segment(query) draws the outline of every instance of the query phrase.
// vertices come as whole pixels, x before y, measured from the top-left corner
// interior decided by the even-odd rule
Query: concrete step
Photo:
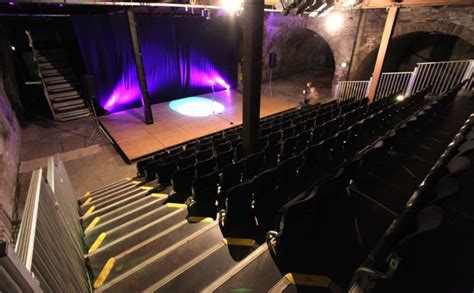
[[[67,112],[56,114],[56,118],[61,122],[65,122],[67,121],[74,120],[82,118],[89,117],[91,114],[88,108],[83,109],[77,110],[75,111]]]
[[[49,94],[49,96],[51,99],[55,99],[68,97],[77,96],[75,95],[80,96],[78,92],[76,91],[70,91],[66,92],[58,93]]]
[[[76,85],[69,82],[65,82],[63,83],[52,85],[48,85],[47,88],[49,90],[63,89],[66,88],[75,86]]]
[[[97,288],[95,292],[140,292],[153,285],[157,282],[167,278],[172,279],[176,272],[183,269],[183,265],[191,267],[193,263],[198,263],[200,259],[204,258],[214,251],[224,246],[222,234],[216,221],[210,223],[204,222],[191,224],[185,221],[178,223],[174,229],[155,235],[150,235],[148,239],[139,244],[129,248],[120,253],[114,255],[115,263],[106,280],[105,284],[101,287]],[[95,256],[90,257],[90,263],[95,276],[99,275],[95,272],[100,272],[103,266],[102,263],[97,262],[98,258]],[[199,290],[191,290],[190,292],[199,292]]]
[[[83,103],[81,104],[76,104],[63,106],[59,107],[55,107],[53,106],[55,112],[58,113],[68,112],[82,110],[88,110],[87,106]]]
[[[63,102],[57,102],[53,103],[53,107],[55,110],[62,111],[67,110],[69,106],[70,107],[74,106],[76,107],[85,105],[84,100],[80,99],[73,99],[75,100],[71,100]]]
[[[116,213],[116,217],[112,217],[110,220],[106,220],[105,217],[101,217],[93,219],[96,221],[93,226],[91,224],[87,227],[85,227],[84,235],[85,239],[92,238],[97,238],[102,232],[106,232],[117,227],[126,223],[134,219],[151,211],[156,211],[163,208],[163,203],[167,197],[165,196],[161,197],[157,197],[149,195],[140,201],[142,204],[138,206],[134,205],[129,209],[120,214]]]
[[[75,91],[75,88],[73,86],[69,85],[67,86],[62,88],[58,88],[52,89],[49,87],[47,87],[48,93],[52,94],[59,93]]]

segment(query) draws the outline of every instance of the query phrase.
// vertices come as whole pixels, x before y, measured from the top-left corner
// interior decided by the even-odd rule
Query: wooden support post
[[[259,127],[261,88],[262,65],[263,65],[262,55],[263,35],[264,7],[264,0],[244,0],[243,47],[243,151],[246,156],[256,152],[258,139]]]
[[[373,102],[376,96],[377,87],[378,87],[384,64],[386,55],[390,42],[394,29],[399,10],[399,6],[393,5],[389,9],[385,25],[378,52],[376,62],[372,76],[372,81],[371,81],[368,93],[369,102]]]
[[[135,58],[140,89],[142,96],[142,104],[144,108],[145,124],[153,124],[153,117],[152,113],[151,106],[144,67],[143,62],[137,27],[135,16],[134,12],[130,8],[127,12],[133,49]]]

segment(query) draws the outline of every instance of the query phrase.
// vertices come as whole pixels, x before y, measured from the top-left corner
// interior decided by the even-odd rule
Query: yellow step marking
[[[93,199],[93,197],[89,197],[82,205],[81,207],[88,205]]]
[[[89,224],[85,230],[85,232],[86,232],[93,229],[97,224],[100,220],[100,217],[95,217],[93,221]]]
[[[285,275],[285,277],[290,283],[298,285],[306,286],[319,287],[323,287],[327,288],[330,284],[332,281],[331,279],[325,276],[316,275],[298,274],[289,273]]]
[[[204,223],[211,223],[215,220],[213,218],[209,217],[202,217],[190,216],[189,218],[188,216],[188,221],[192,223],[199,223],[197,222]]]
[[[139,181],[132,181],[131,183],[135,185],[141,184],[143,182]]]
[[[85,193],[81,198],[83,198],[87,197],[91,194],[89,191]]]
[[[95,209],[95,206],[91,206],[83,216],[85,218],[89,216]]]
[[[147,191],[153,189],[153,187],[145,186],[140,187],[141,190],[143,190]]]
[[[172,208],[186,208],[187,206],[186,204],[174,203],[166,203],[166,206]]]
[[[107,234],[104,232],[105,233],[101,233],[89,249],[88,254],[94,253],[93,252],[99,248],[105,238]]]
[[[167,194],[153,193],[150,195],[155,198],[160,198],[169,196]]]
[[[96,289],[103,285],[113,267],[116,261],[114,257],[111,257],[106,263],[101,271],[94,284],[94,289]]]
[[[256,242],[252,239],[238,238],[224,238],[223,241],[226,245],[237,246],[250,246],[248,247],[254,246]]]

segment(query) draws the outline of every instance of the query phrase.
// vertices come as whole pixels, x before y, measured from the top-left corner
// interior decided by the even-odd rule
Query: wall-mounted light
[[[326,23],[327,29],[330,31],[334,31],[338,30],[342,27],[344,20],[341,14],[339,13],[331,13],[330,15],[329,13]]]
[[[349,65],[348,64],[347,62],[343,62],[342,64],[341,62],[341,67],[344,68],[345,68]]]
[[[400,94],[401,95],[397,95],[395,99],[396,99],[396,101],[400,102],[404,100],[405,99],[404,95]]]
[[[15,51],[17,49],[12,45],[10,46],[12,51]]]

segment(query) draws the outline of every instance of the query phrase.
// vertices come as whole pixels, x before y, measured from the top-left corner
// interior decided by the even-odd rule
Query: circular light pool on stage
[[[188,116],[199,117],[208,116],[214,114],[223,112],[225,108],[222,104],[207,98],[197,97],[188,97],[190,98],[185,98],[173,101],[169,103],[169,107],[173,110],[181,114]]]

